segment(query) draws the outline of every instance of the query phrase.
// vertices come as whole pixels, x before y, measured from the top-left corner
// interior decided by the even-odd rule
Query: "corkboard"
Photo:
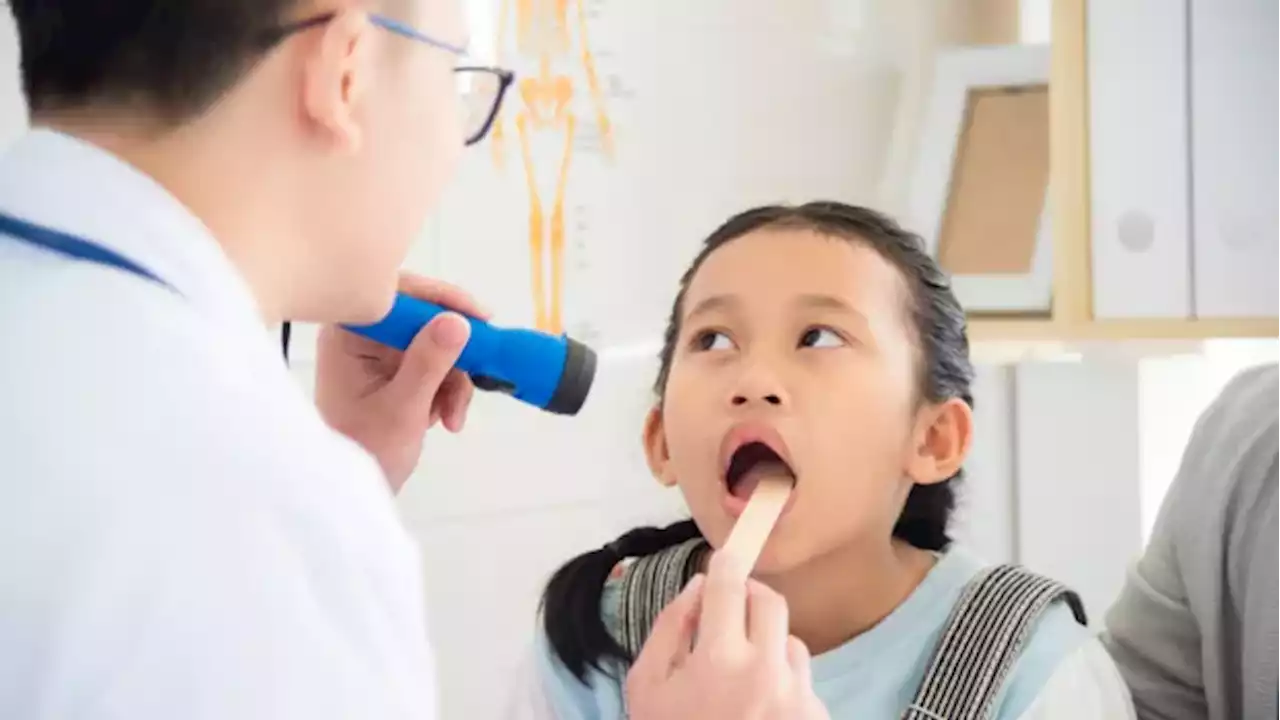
[[[1046,84],[1025,87],[980,89],[970,93],[952,170],[951,181],[939,241],[939,258],[944,267],[956,275],[1024,275],[1031,272],[1040,218],[1044,207],[1049,177],[1049,96]]]

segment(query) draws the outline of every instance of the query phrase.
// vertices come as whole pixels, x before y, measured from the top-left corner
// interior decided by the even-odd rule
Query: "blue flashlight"
[[[495,327],[484,321],[468,317],[470,337],[455,366],[469,375],[477,388],[509,394],[521,401],[555,414],[576,415],[583,405],[593,382],[596,366],[596,354],[591,348],[564,335],[559,336],[528,329]],[[383,320],[371,325],[345,326],[350,331],[396,349],[405,350],[424,325],[447,308],[402,294],[398,294],[391,311]]]

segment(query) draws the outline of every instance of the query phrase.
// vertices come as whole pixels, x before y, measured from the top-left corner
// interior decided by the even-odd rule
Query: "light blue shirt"
[[[938,562],[912,594],[876,627],[813,659],[812,668],[816,693],[825,704],[833,720],[900,717],[917,690],[950,613],[966,585],[985,564],[959,548],[941,555]],[[1059,663],[1093,635],[1077,623],[1065,603],[1055,603],[1036,624],[996,703],[998,720],[1015,720],[1030,706]],[[592,669],[586,685],[576,679],[553,655],[544,635],[537,639],[537,669],[545,695],[560,720],[610,720],[624,718],[621,682],[610,676]],[[617,626],[618,583],[612,580],[606,587],[602,599],[602,613],[610,630]]]

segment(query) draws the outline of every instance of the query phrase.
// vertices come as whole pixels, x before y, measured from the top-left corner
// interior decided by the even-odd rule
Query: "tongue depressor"
[[[788,474],[781,472],[761,477],[746,507],[734,526],[727,541],[720,551],[731,557],[738,568],[747,576],[754,567],[764,547],[788,500],[794,484],[794,478]]]

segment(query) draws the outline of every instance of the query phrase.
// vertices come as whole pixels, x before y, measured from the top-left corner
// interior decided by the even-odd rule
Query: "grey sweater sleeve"
[[[1173,539],[1168,532],[1158,532],[1153,536],[1144,556],[1131,570],[1119,597],[1107,614],[1102,639],[1130,689],[1138,716],[1142,720],[1203,720],[1208,718],[1201,664],[1201,635],[1195,617],[1190,608],[1183,578],[1177,566]]]
[[[1233,720],[1277,717],[1277,500],[1278,396],[1280,392],[1280,369],[1271,365],[1248,370],[1234,378],[1199,420],[1159,514],[1146,552],[1131,570],[1120,597],[1108,613],[1103,640],[1130,687],[1141,720]]]

